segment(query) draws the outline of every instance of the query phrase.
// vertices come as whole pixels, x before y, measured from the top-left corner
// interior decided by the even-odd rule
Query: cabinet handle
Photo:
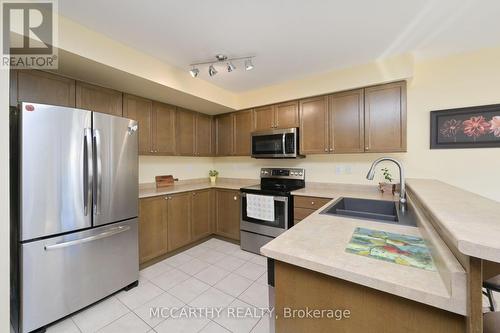
[[[328,152],[328,148],[325,148],[324,151],[327,152]]]
[[[235,196],[232,198],[236,201],[238,198],[239,197]]]
[[[333,152],[335,150],[332,148],[330,148],[330,152]]]
[[[312,200],[311,205],[315,205],[315,202],[313,201]]]

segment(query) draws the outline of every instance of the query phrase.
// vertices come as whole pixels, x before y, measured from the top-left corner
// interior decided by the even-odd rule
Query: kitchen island
[[[332,203],[327,204],[285,233],[261,248],[261,253],[275,261],[275,278],[276,332],[330,332],[334,330],[341,332],[482,332],[482,296],[481,292],[483,259],[487,264],[500,262],[500,242],[495,243],[493,235],[500,235],[500,225],[494,215],[500,211],[500,203],[479,196],[438,181],[436,180],[408,180],[408,207],[415,215],[417,227],[404,226],[319,213]],[[346,248],[355,230],[359,227],[423,238],[431,254],[435,270],[427,270],[388,262],[346,252]],[[322,196],[336,198],[343,196],[373,199],[382,195],[369,191],[352,190],[347,186],[331,186],[330,190],[327,185],[320,189],[302,189],[293,194],[304,196]],[[351,311],[349,318],[336,319],[284,318],[289,309],[330,309]],[[474,204],[472,217],[467,204]]]

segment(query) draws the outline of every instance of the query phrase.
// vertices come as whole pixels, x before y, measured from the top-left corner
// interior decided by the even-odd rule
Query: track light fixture
[[[208,69],[208,73],[210,77],[215,76],[218,72],[214,66],[221,63],[226,62],[225,68],[228,72],[232,72],[238,68],[234,64],[234,62],[242,60],[244,61],[245,70],[248,71],[254,68],[252,61],[253,56],[232,58],[228,58],[226,55],[220,54],[215,55],[216,61],[211,61],[194,63],[189,66],[193,67],[189,70],[190,75],[194,78],[198,77],[200,72],[199,67],[202,65],[209,65]]]

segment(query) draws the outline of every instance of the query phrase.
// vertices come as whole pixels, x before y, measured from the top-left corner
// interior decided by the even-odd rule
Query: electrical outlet
[[[352,169],[350,165],[346,165],[344,169],[345,174],[352,174]]]
[[[341,175],[343,171],[343,170],[342,166],[339,165],[335,167],[335,171],[336,175]]]

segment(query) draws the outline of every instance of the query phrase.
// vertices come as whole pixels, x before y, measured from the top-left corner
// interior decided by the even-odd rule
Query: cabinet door
[[[227,156],[232,155],[233,149],[233,114],[226,114],[216,117],[216,156]]]
[[[131,95],[124,95],[123,100],[123,105],[124,117],[136,120],[138,123],[138,144],[139,154],[144,155],[149,155],[153,153],[152,136],[153,123],[152,116],[152,101]]]
[[[157,102],[153,102],[154,126],[153,134],[153,150],[160,155],[175,155],[175,134],[176,130],[175,125],[176,111],[176,107],[166,104]]]
[[[140,199],[139,210],[139,251],[140,263],[143,263],[167,252],[167,214],[166,210],[167,208],[165,197],[154,197],[148,198]]]
[[[251,134],[253,126],[252,122],[253,120],[253,114],[252,110],[247,110],[245,111],[235,112],[233,117],[234,121],[234,132],[233,155],[242,156],[251,156]]]
[[[177,110],[176,125],[176,130],[177,154],[183,156],[194,156],[195,142],[195,118],[196,114],[194,112],[186,110],[179,109]]]
[[[93,85],[82,82],[76,82],[76,107],[84,109],[118,116],[122,116],[122,93],[118,91]]]
[[[70,79],[62,76],[35,70],[19,70],[17,78],[17,102],[29,102],[70,107],[75,107],[75,80]]]
[[[204,190],[192,192],[192,210],[191,227],[191,231],[192,241],[193,241],[209,236],[212,232],[212,190]]]
[[[363,89],[350,91],[334,94],[329,97],[330,123],[330,139],[329,150],[338,153],[355,153],[364,151],[364,104]]]
[[[323,154],[329,152],[329,126],[328,121],[327,96],[322,96],[300,100],[299,104],[300,110],[300,145],[299,149],[301,154]]]
[[[222,236],[237,240],[240,240],[240,195],[238,191],[226,190],[216,190],[216,233]]]
[[[299,109],[298,100],[289,102],[278,104],[274,106],[275,110],[275,128],[292,128],[299,127]]]
[[[365,88],[365,150],[371,152],[399,152],[406,151],[406,82],[398,82],[373,87]]]
[[[168,196],[167,216],[168,232],[168,250],[171,251],[188,244],[191,242],[191,193],[187,193],[177,194]]]
[[[213,148],[213,144],[212,117],[208,115],[197,113],[196,116],[195,144],[195,152],[196,156],[214,156]]]
[[[275,126],[274,105],[261,107],[254,109],[255,125],[255,131],[259,131],[268,130],[274,128]]]

